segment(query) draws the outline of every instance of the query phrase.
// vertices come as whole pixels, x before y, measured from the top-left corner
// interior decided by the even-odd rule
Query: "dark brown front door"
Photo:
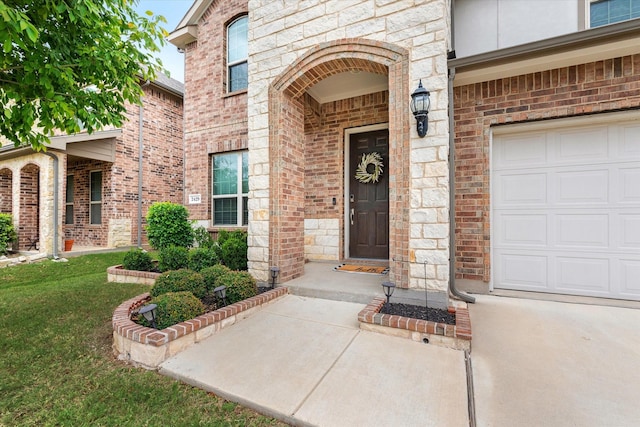
[[[388,149],[388,129],[350,135],[350,163],[349,216],[349,257],[355,258],[388,259],[389,255],[389,193],[388,166],[389,162]],[[356,171],[361,162],[363,156],[372,153],[378,153],[382,158],[383,169],[377,182],[362,183],[356,177]],[[367,169],[367,173],[372,173],[375,167],[370,164]]]

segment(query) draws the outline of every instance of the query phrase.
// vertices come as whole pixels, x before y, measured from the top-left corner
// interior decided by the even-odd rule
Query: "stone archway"
[[[18,225],[18,229],[19,249],[26,250],[34,240],[39,240],[40,228],[39,214],[40,208],[40,168],[36,165],[31,163],[24,166],[20,172],[20,203]]]
[[[390,279],[400,287],[408,287],[409,191],[410,119],[407,108],[396,108],[397,100],[403,100],[409,95],[409,55],[406,49],[387,43],[363,39],[341,39],[316,46],[281,73],[269,87],[269,152],[270,168],[269,263],[280,267],[282,273],[281,280],[286,281],[304,274],[304,210],[305,203],[304,172],[305,166],[304,145],[305,108],[304,95],[309,87],[330,76],[349,71],[363,71],[388,76],[389,164],[389,179],[393,184],[389,190],[389,249]]]

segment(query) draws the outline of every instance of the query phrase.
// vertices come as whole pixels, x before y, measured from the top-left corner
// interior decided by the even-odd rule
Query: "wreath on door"
[[[379,153],[375,152],[363,154],[360,162],[356,170],[355,179],[359,182],[364,184],[371,183],[376,183],[378,182],[383,171],[383,158]]]

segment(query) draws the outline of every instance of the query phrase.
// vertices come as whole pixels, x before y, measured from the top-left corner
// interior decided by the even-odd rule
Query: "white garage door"
[[[523,132],[494,135],[492,154],[492,224],[493,286],[498,288],[640,300],[640,120],[619,123],[604,123],[542,130],[533,128]]]

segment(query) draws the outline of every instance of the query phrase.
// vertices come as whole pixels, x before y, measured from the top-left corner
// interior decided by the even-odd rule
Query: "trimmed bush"
[[[189,264],[189,252],[187,248],[178,246],[170,246],[160,250],[158,254],[158,269],[162,272],[187,268]]]
[[[214,246],[215,242],[206,228],[202,226],[194,228],[194,237],[197,247],[204,248],[211,248]]]
[[[150,292],[153,297],[167,293],[172,292],[189,291],[196,297],[200,299],[206,295],[206,289],[203,277],[198,273],[194,271],[186,269],[180,269],[182,270],[168,271],[163,273],[156,279],[155,283]]]
[[[230,233],[221,231],[218,241],[220,247],[221,261],[232,270],[247,270],[247,251],[248,247],[247,242],[247,233],[243,231],[239,230]]]
[[[194,241],[194,233],[190,221],[188,220],[189,214],[186,208],[182,205],[169,202],[158,202],[152,204],[149,208],[147,215],[147,224],[146,229],[149,242],[154,249],[160,249],[173,246],[191,247]]]
[[[231,304],[255,296],[257,293],[257,286],[256,281],[249,273],[240,271],[231,271],[219,277],[217,281],[218,285],[224,285],[227,287],[226,292],[226,298],[229,304]]]
[[[151,301],[157,305],[156,324],[158,329],[163,329],[181,322],[192,319],[204,313],[205,309],[201,301],[190,292],[186,291],[180,292],[169,292],[158,296]]]
[[[218,257],[215,251],[212,248],[201,247],[197,248],[192,248],[189,252],[188,268],[195,271],[200,271],[204,269],[215,265],[219,262]]]
[[[6,254],[8,250],[9,244],[13,242],[17,237],[14,226],[13,222],[12,215],[7,213],[0,213],[0,254]],[[18,250],[15,247],[14,250]]]
[[[205,283],[206,288],[208,293],[210,293],[218,286],[219,278],[225,274],[226,274],[232,271],[229,268],[221,264],[217,264],[215,265],[204,269],[200,271]]]
[[[127,270],[146,271],[152,271],[155,267],[153,263],[150,255],[145,251],[141,249],[133,249],[124,254],[123,264],[123,268]]]

